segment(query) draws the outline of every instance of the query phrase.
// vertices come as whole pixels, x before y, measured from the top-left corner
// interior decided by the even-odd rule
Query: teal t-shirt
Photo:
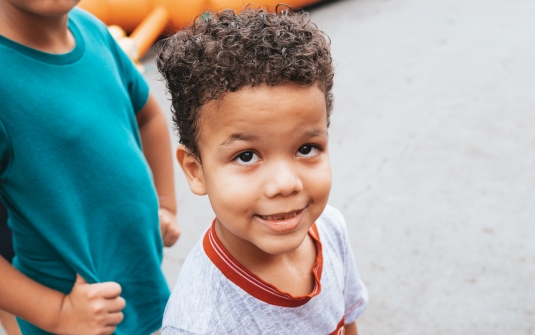
[[[90,283],[113,281],[122,285],[122,296],[126,301],[124,321],[117,326],[117,335],[149,334],[160,327],[169,290],[160,268],[163,248],[158,221],[158,202],[150,170],[143,155],[135,114],[146,104],[149,89],[145,81],[114,41],[103,24],[82,10],[73,9],[69,15],[69,28],[76,40],[76,46],[71,52],[59,55],[50,54],[31,49],[0,36],[0,62],[2,70],[0,77],[0,197],[8,208],[15,252],[14,266],[29,277],[49,287],[67,293],[71,291],[77,272]],[[21,322],[24,335],[47,334],[26,322]]]

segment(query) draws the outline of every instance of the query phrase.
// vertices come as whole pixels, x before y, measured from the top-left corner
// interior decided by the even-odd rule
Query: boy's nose
[[[303,190],[303,184],[294,166],[291,164],[281,162],[279,163],[273,164],[267,173],[268,173],[267,182],[265,189],[265,193],[268,198],[279,196],[285,197]]]

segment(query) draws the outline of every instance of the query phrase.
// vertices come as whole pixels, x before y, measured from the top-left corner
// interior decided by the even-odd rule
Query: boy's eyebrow
[[[302,137],[303,139],[309,138],[321,136],[327,136],[328,138],[328,132],[324,130],[320,129],[313,129],[315,130],[311,130],[304,133]]]
[[[242,134],[234,134],[230,136],[224,141],[220,144],[223,146],[231,145],[233,143],[237,141],[245,141],[252,142],[259,141],[259,137],[254,135]],[[321,136],[327,136],[328,138],[328,132],[324,130],[316,129],[305,132],[302,136],[302,138],[305,139]]]
[[[225,146],[234,143],[232,142],[241,141],[247,141],[251,142],[258,141],[259,139],[257,136],[253,135],[238,134],[234,134],[228,137],[225,141],[220,144]]]

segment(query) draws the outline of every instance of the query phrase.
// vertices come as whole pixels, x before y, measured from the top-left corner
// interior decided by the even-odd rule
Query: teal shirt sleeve
[[[12,153],[11,147],[11,143],[6,130],[0,118],[0,182],[6,179],[9,173],[11,157]]]
[[[120,71],[122,72],[122,77],[128,90],[134,111],[137,114],[145,105],[148,99],[149,91],[149,86],[143,77],[139,72],[132,61],[120,47],[112,36],[108,32],[108,36],[110,41],[110,46],[118,63]]]

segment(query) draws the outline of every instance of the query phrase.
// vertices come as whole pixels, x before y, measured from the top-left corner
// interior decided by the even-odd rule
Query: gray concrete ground
[[[396,335],[465,334],[478,335],[504,334],[535,335],[535,2],[523,0],[356,0],[332,2],[312,10],[312,18],[332,38],[332,51],[337,64],[335,83],[336,102],[330,132],[334,183],[330,203],[340,209],[346,217],[359,271],[369,290],[370,302],[367,311],[358,321],[361,334]],[[166,250],[163,268],[169,283],[173,286],[185,258],[214,216],[207,198],[193,196],[177,166],[176,172],[180,222],[184,233],[177,245]],[[148,70],[146,76],[165,109],[170,109],[163,85],[157,78],[151,56],[144,59]]]
[[[340,209],[348,221],[352,244],[361,276],[369,288],[370,302],[367,310],[358,322],[361,334],[535,334],[535,2],[522,0],[357,0],[331,2],[312,10],[313,20],[332,38],[332,52],[337,64],[335,83],[336,102],[330,132],[334,183],[330,203]],[[214,216],[207,198],[192,195],[177,167],[177,187],[183,236],[176,246],[165,251],[164,271],[172,286],[184,259]],[[149,71],[146,75],[165,109],[169,106],[162,83],[157,81],[152,60],[149,56],[145,62]]]

